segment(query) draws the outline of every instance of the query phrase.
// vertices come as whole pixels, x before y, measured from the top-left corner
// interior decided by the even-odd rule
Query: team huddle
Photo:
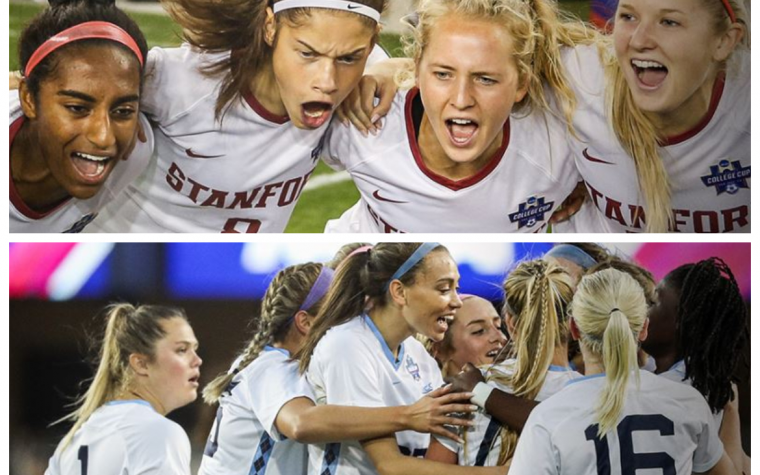
[[[501,313],[479,296],[458,294],[459,272],[447,249],[438,243],[356,243],[343,246],[330,263],[305,263],[284,268],[273,278],[262,301],[253,336],[228,369],[203,388],[203,399],[217,408],[198,474],[453,474],[457,473],[564,474],[634,473],[645,468],[678,475],[751,473],[739,439],[738,399],[732,381],[743,345],[748,343],[747,310],[730,268],[717,257],[673,269],[656,287],[650,272],[591,244],[559,244],[542,257],[517,264],[503,281],[504,301]],[[183,428],[163,416],[197,399],[201,361],[197,354],[198,342],[183,310],[176,308],[119,304],[109,307],[99,367],[91,384],[68,419],[75,423],[52,456],[46,474],[190,474],[190,444]]]
[[[55,0],[25,28],[20,41],[21,80],[10,93],[10,232],[282,232],[319,160],[349,173],[360,194],[359,202],[325,225],[325,232],[546,232],[551,224],[554,232],[750,232],[750,22],[743,2],[732,0],[620,0],[610,36],[562,14],[554,0],[420,0],[408,18],[407,59],[390,59],[377,45],[385,0],[237,0],[233,1],[173,0],[164,7],[183,31],[183,47],[148,49],[139,27],[110,0]],[[354,125],[333,118],[337,110]]]

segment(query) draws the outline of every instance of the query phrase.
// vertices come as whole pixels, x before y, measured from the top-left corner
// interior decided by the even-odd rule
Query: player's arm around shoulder
[[[397,475],[413,473],[417,475],[506,475],[508,468],[503,466],[495,467],[465,467],[407,456],[401,454],[396,440],[393,436],[363,441],[362,446],[372,460],[379,474],[384,475]]]

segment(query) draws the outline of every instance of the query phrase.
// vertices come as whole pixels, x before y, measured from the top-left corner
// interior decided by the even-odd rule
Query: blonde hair
[[[551,99],[545,92],[544,83],[553,91],[565,122],[572,129],[572,119],[577,100],[566,79],[560,56],[560,47],[594,43],[598,35],[596,31],[560,12],[554,0],[421,0],[416,10],[416,16],[407,21],[411,29],[411,34],[402,37],[406,55],[414,60],[414,64],[418,66],[428,42],[432,28],[443,16],[454,15],[458,18],[467,17],[492,21],[506,28],[513,41],[513,56],[518,70],[520,86],[528,85],[527,97],[515,106],[515,111],[528,115],[534,107],[542,111],[554,113]],[[397,77],[398,85],[405,89],[415,84],[415,70],[402,70]]]
[[[626,153],[633,158],[640,190],[644,199],[644,216],[638,216],[638,209],[636,219],[645,218],[647,232],[667,232],[673,219],[671,202],[672,194],[672,187],[660,155],[659,145],[664,139],[651,120],[636,104],[612,46],[612,38],[600,39],[600,50],[605,71],[607,85],[605,93],[605,101],[607,112],[616,135]],[[728,29],[730,22],[722,2],[717,0],[702,0],[703,5],[711,11],[715,20],[715,33],[721,33]],[[740,47],[749,48],[749,22],[743,4],[734,0],[728,0],[737,16],[737,22],[745,26],[745,33]],[[728,67],[724,63],[721,68]]]
[[[642,288],[636,280],[628,274],[615,269],[606,269],[583,277],[577,289],[571,305],[571,313],[581,334],[581,346],[587,349],[592,355],[600,356],[606,373],[606,381],[596,408],[599,427],[598,435],[603,436],[616,426],[625,400],[625,393],[632,371],[638,384],[639,372],[637,357],[638,337],[647,319],[647,306]]]
[[[323,265],[318,263],[306,263],[288,267],[279,271],[270,284],[262,300],[261,313],[256,322],[257,330],[243,352],[241,360],[233,370],[219,375],[206,386],[203,391],[204,401],[209,404],[213,404],[217,402],[237,373],[241,371],[254,361],[267,345],[283,340],[291,327],[294,316],[304,302],[322,270]],[[322,299],[305,311],[315,316],[319,309]]]
[[[192,46],[211,53],[227,53],[204,68],[203,72],[211,77],[221,77],[222,81],[215,111],[217,119],[221,117],[234,100],[241,100],[257,73],[272,61],[273,47],[268,44],[265,38],[265,25],[268,7],[282,0],[226,0],[222,1],[202,0],[162,0],[162,4],[173,20],[182,27],[184,39]],[[275,16],[278,31],[282,20],[291,25],[299,25],[308,18],[313,8],[305,7],[285,10]],[[356,3],[366,5],[382,13],[387,5],[387,0],[352,0]],[[367,27],[376,28],[376,23],[372,19],[346,11],[326,10],[338,15],[356,15]]]
[[[494,373],[487,378],[511,386],[515,395],[535,400],[544,382],[556,348],[565,345],[568,340],[568,326],[567,307],[573,297],[573,278],[561,266],[541,259],[520,263],[508,276],[504,282],[505,301],[502,313],[511,315],[515,325],[515,333],[509,357],[515,360],[510,373]],[[502,465],[513,456],[518,438],[518,433],[506,427],[502,427],[501,432],[502,445],[498,464]]]
[[[166,335],[162,322],[175,318],[187,319],[184,311],[179,308],[149,305],[135,306],[125,303],[109,305],[105,310],[107,323],[99,357],[99,363],[94,377],[88,389],[74,404],[79,407],[55,423],[70,420],[75,422],[62,441],[62,447],[66,448],[77,431],[100,406],[114,399],[128,387],[131,381],[131,371],[128,358],[133,354],[141,354],[147,356],[149,361],[154,361],[156,343]]]

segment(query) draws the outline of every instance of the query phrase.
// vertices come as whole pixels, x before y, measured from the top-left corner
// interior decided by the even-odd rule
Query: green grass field
[[[350,180],[315,187],[307,186],[295,210],[286,232],[301,233],[321,233],[327,221],[338,217],[359,199],[359,193]],[[142,13],[130,13],[140,26],[146,37],[150,46],[175,46],[181,44],[180,29],[165,16],[156,14]],[[18,38],[25,25],[42,7],[36,4],[10,2],[9,26],[10,70],[18,70],[17,48]],[[588,0],[560,1],[562,7],[584,19],[588,19]],[[394,55],[402,55],[398,36],[384,33],[381,37],[381,43],[388,52]],[[310,185],[314,185],[318,176],[333,173],[329,168],[320,163],[312,178]]]

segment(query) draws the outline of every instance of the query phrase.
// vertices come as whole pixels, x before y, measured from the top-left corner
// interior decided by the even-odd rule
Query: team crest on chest
[[[519,204],[519,207],[517,212],[509,214],[510,223],[518,222],[518,229],[525,227],[532,227],[545,219],[545,214],[552,210],[554,202],[546,202],[544,197],[531,196],[524,202]]]
[[[412,356],[407,356],[405,362],[405,367],[408,373],[412,376],[415,381],[420,381],[420,376],[419,367],[416,363],[411,357]]]
[[[79,233],[91,222],[97,217],[97,213],[92,213],[84,216],[71,226],[68,230],[64,231],[64,233]]]
[[[749,189],[749,183],[751,166],[742,167],[740,160],[732,161],[725,159],[720,161],[717,165],[710,166],[710,174],[700,178],[706,187],[716,186],[717,196],[725,192],[731,194],[735,194],[743,188]]]

